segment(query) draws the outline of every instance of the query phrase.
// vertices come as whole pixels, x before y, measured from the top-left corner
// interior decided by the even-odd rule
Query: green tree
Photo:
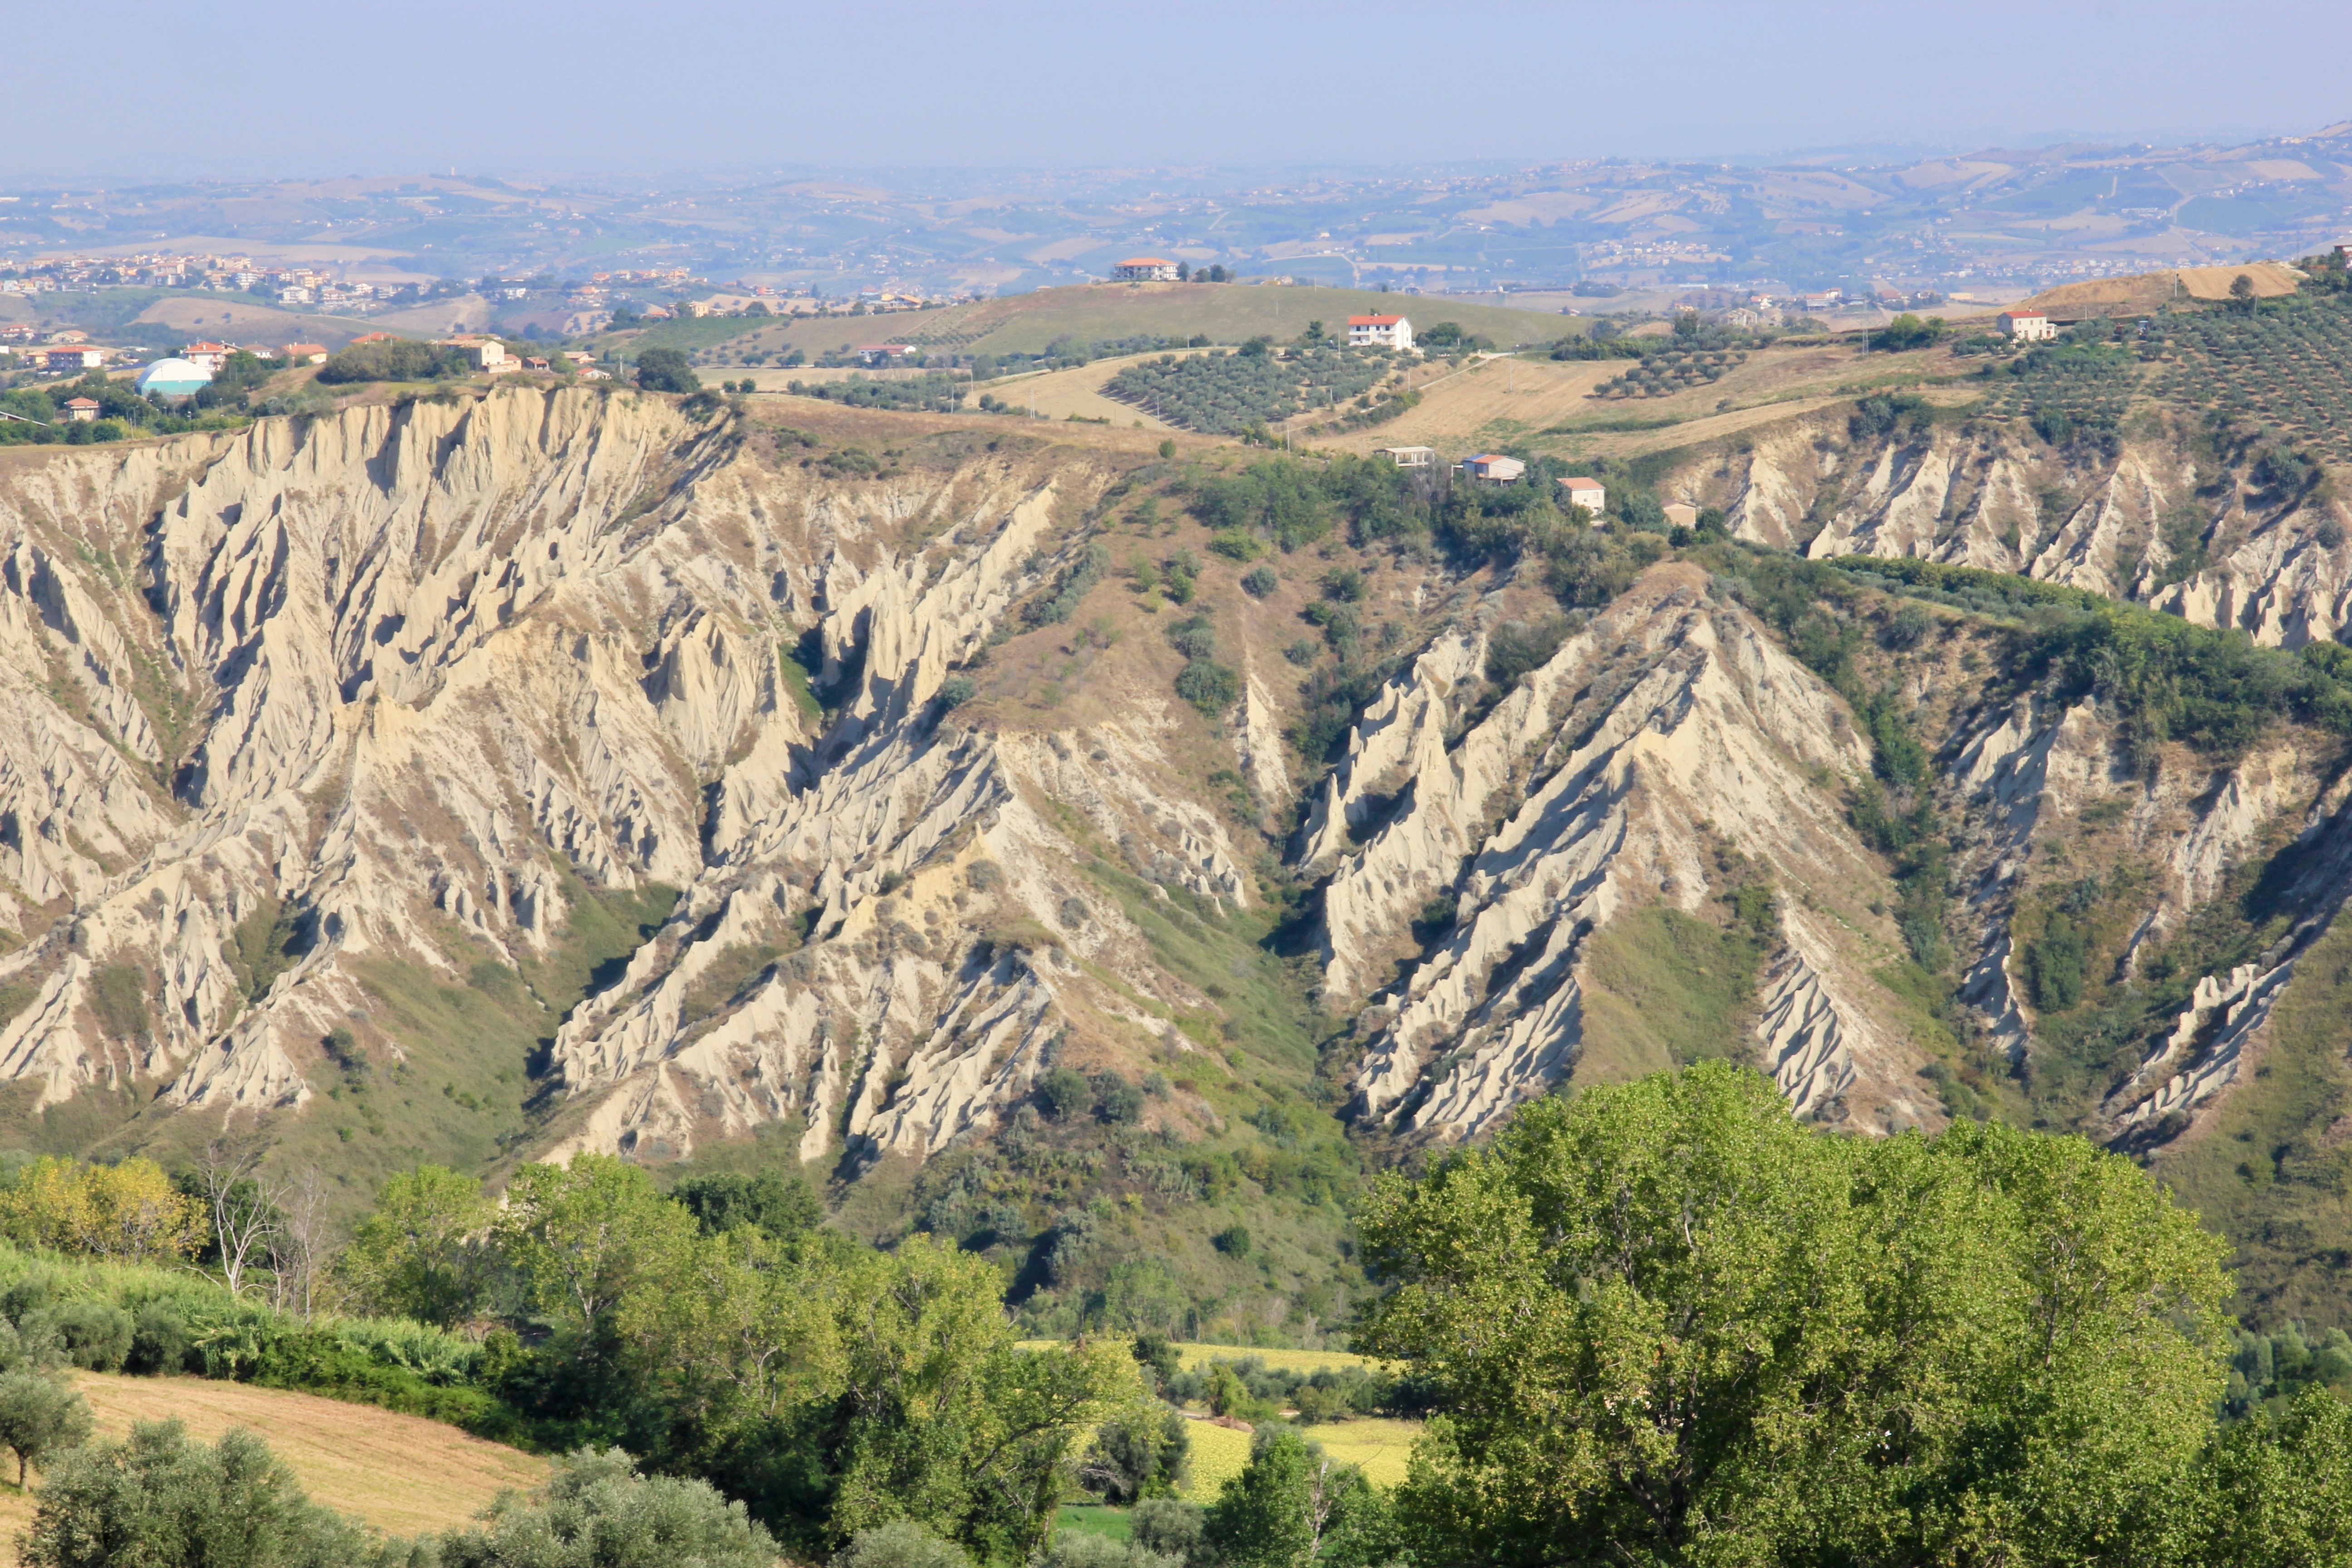
[[[677,1267],[697,1227],[693,1215],[658,1193],[643,1169],[614,1155],[577,1153],[566,1166],[530,1163],[515,1172],[497,1228],[501,1248],[526,1285],[535,1308],[585,1341],[593,1338],[605,1319],[639,1279],[658,1276]]]
[[[2161,1529],[2193,1466],[2223,1384],[2221,1247],[2131,1164],[2082,1142],[1963,1122],[1937,1138],[1853,1139],[1801,1127],[1767,1078],[1711,1062],[1675,1074],[1529,1104],[1488,1151],[1457,1155],[1423,1180],[1383,1179],[1361,1217],[1369,1262],[1399,1285],[1372,1312],[1360,1348],[1410,1363],[1444,1412],[1417,1446],[1397,1515],[1423,1565],[1723,1561],[2068,1563],[2129,1560]]]
[[[2207,1462],[2206,1485],[2199,1491],[2200,1514],[2188,1532],[2186,1560],[2221,1568],[2300,1568],[2352,1563],[2352,1405],[2325,1389],[2312,1388],[2296,1398],[2283,1414],[2260,1415],[2220,1433]]]
[[[781,1239],[811,1230],[824,1217],[822,1206],[804,1179],[770,1170],[748,1176],[734,1172],[681,1181],[670,1195],[695,1215],[706,1234],[718,1234],[748,1226]]]
[[[701,384],[686,353],[675,348],[656,347],[645,350],[636,358],[637,384],[645,389],[677,394],[692,394],[701,390]]]
[[[1080,1441],[1108,1420],[1121,1418],[1142,1396],[1135,1364],[1123,1348],[1108,1340],[1041,1353],[1020,1349],[1002,1307],[1002,1278],[986,1259],[917,1235],[889,1256],[861,1258],[840,1288],[835,1331],[844,1358],[843,1375],[829,1397],[808,1405],[792,1447],[819,1458],[831,1537],[837,1541],[898,1518],[912,1520],[1005,1568],[1024,1561],[1046,1537]]]
[[[23,1489],[28,1466],[46,1465],[50,1455],[86,1443],[93,1427],[90,1410],[84,1397],[57,1379],[31,1370],[16,1370],[0,1375],[0,1443],[16,1455],[19,1466],[18,1487]]]
[[[384,1541],[309,1500],[262,1439],[246,1429],[231,1430],[214,1447],[189,1441],[180,1422],[138,1424],[127,1441],[77,1447],[61,1454],[45,1479],[32,1526],[19,1541],[20,1561],[28,1568],[354,1568],[430,1563],[406,1542]]]
[[[440,1568],[774,1568],[776,1545],[740,1502],[730,1502],[706,1481],[666,1476],[642,1476],[628,1455],[616,1448],[603,1453],[583,1449],[557,1459],[545,1486],[530,1500],[507,1492],[488,1510],[479,1528],[453,1531],[439,1543]]]
[[[1386,1509],[1356,1468],[1333,1461],[1291,1426],[1268,1424],[1254,1437],[1252,1458],[1241,1473],[1226,1482],[1203,1522],[1202,1545],[1222,1568],[1315,1568],[1316,1564],[1356,1564],[1388,1561]]]
[[[344,1278],[371,1310],[383,1315],[409,1317],[444,1327],[465,1321],[475,1314],[482,1279],[483,1240],[489,1228],[492,1212],[475,1180],[441,1166],[426,1165],[389,1177],[338,1262]]]

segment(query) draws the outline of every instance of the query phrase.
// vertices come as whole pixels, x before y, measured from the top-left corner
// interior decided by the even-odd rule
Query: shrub
[[[96,1298],[81,1298],[50,1310],[45,1314],[71,1364],[89,1370],[106,1373],[119,1371],[131,1349],[134,1329],[131,1315],[111,1303]]]
[[[405,1543],[373,1540],[364,1529],[310,1502],[261,1438],[243,1429],[229,1431],[215,1447],[191,1442],[180,1422],[138,1424],[128,1441],[77,1447],[62,1453],[46,1475],[36,1516],[20,1549],[26,1568],[87,1568],[135,1563],[159,1568],[304,1568],[407,1563],[411,1550]],[[572,1560],[550,1556],[534,1560],[560,1568]]]
[[[776,1544],[739,1502],[730,1502],[704,1480],[638,1474],[631,1458],[617,1447],[607,1451],[580,1450],[557,1460],[546,1486],[528,1500],[509,1492],[493,1504],[480,1528],[449,1533],[440,1542],[441,1568],[507,1568],[524,1563],[541,1568],[772,1568],[778,1555]],[[933,1559],[921,1568],[961,1568],[961,1559]]]
[[[943,1540],[912,1521],[899,1520],[857,1531],[833,1561],[834,1568],[971,1568],[971,1560],[960,1546]]]
[[[1149,1498],[1138,1502],[1129,1515],[1130,1539],[1147,1551],[1168,1558],[1191,1559],[1200,1545],[1205,1511],[1202,1505],[1171,1498]]]
[[[1212,1238],[1212,1245],[1219,1252],[1237,1258],[1249,1257],[1253,1244],[1251,1234],[1244,1226],[1236,1224],[1216,1233]]]
[[[1070,1068],[1056,1067],[1045,1073],[1037,1081],[1036,1093],[1041,1105],[1047,1114],[1056,1120],[1066,1120],[1085,1109],[1092,1098],[1092,1088],[1082,1075]]]
[[[1241,697],[1241,682],[1238,674],[1230,668],[1208,659],[1197,659],[1188,664],[1174,682],[1176,693],[1208,717],[1216,718],[1233,706]]]
[[[949,677],[942,684],[938,694],[939,700],[943,710],[952,710],[970,701],[976,693],[976,684],[971,677],[961,675]]]
[[[1265,545],[1252,534],[1236,530],[1218,533],[1208,542],[1211,551],[1244,563],[1255,560],[1265,553]]]
[[[1270,565],[1259,565],[1240,578],[1240,586],[1254,597],[1264,598],[1273,594],[1279,585],[1279,575]]]

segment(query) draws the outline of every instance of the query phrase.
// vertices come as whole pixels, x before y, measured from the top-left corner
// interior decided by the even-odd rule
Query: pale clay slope
[[[2160,437],[2126,439],[2115,459],[2073,467],[2029,441],[1938,426],[1924,438],[1853,441],[1838,424],[1799,419],[1760,433],[1720,477],[1690,476],[1681,487],[1695,496],[1719,494],[1734,533],[1757,542],[1785,546],[1804,536],[1817,502],[1828,510],[1808,554],[1914,557],[2024,575],[2143,603],[2207,626],[2242,627],[2261,643],[2289,647],[2336,636],[2352,619],[2352,545],[2328,546],[2319,535],[2324,521],[2346,522],[2341,502],[2319,497],[2284,510],[2248,492],[2200,493],[2192,464]],[[2210,563],[2176,583],[2161,523],[2169,517],[2184,518],[2209,547]]]
[[[1071,525],[1115,475],[1083,454],[992,457],[848,485],[767,463],[731,434],[651,398],[511,390],[479,403],[411,405],[132,447],[41,451],[0,471],[0,923],[29,937],[0,967],[36,995],[0,1033],[0,1069],[55,1104],[88,1085],[140,1082],[208,1113],[306,1102],[330,1027],[368,1018],[353,963],[394,959],[455,981],[474,956],[541,954],[563,931],[573,881],[683,889],[673,917],[558,1030],[552,1068],[571,1104],[556,1145],[676,1156],[701,1141],[781,1121],[812,1155],[833,1144],[919,1155],[1001,1116],[1067,1040],[1192,1048],[1171,1017],[1202,1005],[1078,864],[1099,854],[1160,888],[1236,907],[1255,897],[1245,850],[1172,765],[1180,716],[1143,700],[1094,729],[1042,733],[961,726],[935,701],[950,673],[1085,545]],[[1429,1136],[1470,1135],[1577,1068],[1587,944],[1612,918],[1655,900],[1698,911],[1716,897],[1717,842],[1757,862],[1781,889],[1779,947],[1761,982],[1756,1052],[1801,1110],[1877,1130],[1940,1116],[1873,969],[1895,954],[1885,875],[1843,826],[1838,781],[1870,761],[1842,703],[1690,567],[1659,568],[1465,731],[1492,610],[1442,631],[1371,706],[1315,801],[1295,855],[1329,880],[1322,952],[1326,1005],[1362,1011],[1359,1110]],[[1979,999],[2021,1037],[2030,1024],[2008,981],[2001,887],[2039,813],[2124,790],[2094,714],[1987,714],[1948,766],[1985,804]],[[2197,801],[2164,782],[2134,817],[2192,900],[2304,786],[2294,758],[2263,758]],[[2278,986],[2284,952],[2254,976],[2216,978],[2210,1014],[2151,1072],[2148,1105],[2193,1100],[2233,1071],[2222,1035]],[[1269,803],[1293,791],[1273,648],[1244,648],[1233,760]],[[284,900],[316,924],[310,951],[251,1006],[227,954],[233,928]],[[1836,454],[1760,455],[1740,526],[1802,514]],[[1885,459],[1869,479],[1886,536],[1926,549],[1937,464]],[[777,652],[812,628],[853,690],[822,735],[782,679]],[[106,1038],[94,1003],[99,974],[132,963],[152,979],[157,1020],[142,1044]],[[1456,924],[1394,985],[1409,921],[1444,890],[1460,895]],[[1967,549],[2036,488],[1993,465]],[[2153,463],[2079,537],[2130,532]],[[2331,816],[2313,818],[2315,842],[2352,844]],[[1861,547],[1883,529],[1861,517],[1838,536]]]
[[[2284,508],[2240,485],[2200,490],[2195,468],[2161,435],[2127,438],[2112,459],[2072,467],[2034,444],[1937,427],[1925,439],[1853,442],[1837,424],[1795,421],[1760,437],[1728,469],[1727,517],[1739,536],[1784,546],[1801,535],[1809,512],[1826,503],[1827,517],[1808,554],[1916,557],[2026,575],[2141,603],[2207,626],[2241,628],[2260,643],[2290,647],[2344,636],[2352,623],[2352,551],[2341,542],[2345,504],[2324,491]],[[2006,927],[2032,832],[2044,812],[2074,813],[2105,798],[2128,806],[2136,849],[2159,863],[2168,879],[2160,902],[2132,937],[2128,961],[2172,931],[2189,909],[2218,893],[2223,877],[2273,821],[2297,819],[2296,853],[2310,857],[2301,900],[2313,912],[2260,962],[2203,979],[2171,1036],[2104,1105],[2112,1128],[2126,1133],[2179,1127],[2247,1070],[2300,953],[2326,930],[2352,885],[2352,823],[2343,816],[2343,780],[2324,795],[2311,760],[2285,748],[2259,752],[2217,777],[2176,768],[2144,786],[2089,705],[2048,714],[2028,702],[2013,713],[1987,713],[1958,743],[1952,782],[1975,808],[1980,830],[1968,900],[1983,932],[1963,991],[2011,1051],[2025,1050],[2033,1021],[2015,972]],[[2195,573],[2174,572],[2164,522],[2187,520],[2207,549],[2210,563]]]
[[[1881,1024],[1886,1002],[1866,972],[1887,944],[1864,934],[1861,901],[1885,879],[1853,845],[1833,792],[1818,784],[1868,768],[1869,752],[1830,689],[1771,645],[1743,613],[1707,598],[1703,573],[1662,567],[1573,638],[1448,750],[1442,744],[1455,694],[1484,660],[1483,637],[1442,640],[1373,705],[1308,820],[1309,858],[1339,868],[1326,893],[1327,966],[1336,990],[1360,988],[1370,977],[1369,954],[1443,889],[1460,894],[1454,929],[1364,1020],[1372,1042],[1354,1085],[1359,1110],[1423,1131],[1470,1135],[1574,1069],[1582,1044],[1580,966],[1589,937],[1624,910],[1657,900],[1694,911],[1721,893],[1706,840],[1717,835],[1794,895],[1780,900],[1781,952],[1765,980],[1758,1053],[1801,1110],[1822,1111],[1832,1103],[1872,1130],[1937,1121],[1941,1110],[1914,1075],[1920,1059]],[[1345,830],[1402,791],[1405,803],[1351,858]]]

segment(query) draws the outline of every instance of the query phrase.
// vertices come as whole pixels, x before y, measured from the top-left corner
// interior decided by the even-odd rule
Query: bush
[[[1253,597],[1265,598],[1273,594],[1279,585],[1279,576],[1270,565],[1259,565],[1240,578],[1240,586]]]
[[[940,687],[938,696],[942,710],[952,710],[971,700],[977,690],[976,683],[969,676],[956,675],[947,679]]]
[[[262,1439],[246,1429],[232,1430],[214,1447],[191,1442],[180,1422],[138,1424],[128,1440],[68,1449],[47,1469],[32,1527],[23,1540],[21,1561],[29,1568],[100,1568],[135,1563],[143,1568],[333,1568],[409,1563],[412,1550],[405,1543],[375,1540],[363,1528],[311,1503]],[[547,1555],[532,1561],[563,1568],[576,1559]]]
[[[1188,1479],[1190,1440],[1188,1422],[1176,1410],[1165,1408],[1129,1419],[1108,1422],[1098,1431],[1080,1466],[1081,1481],[1109,1503],[1121,1504],[1170,1496],[1181,1489]]]
[[[833,1559],[834,1568],[971,1568],[971,1560],[961,1548],[937,1536],[915,1521],[901,1520],[857,1531],[845,1548]]]
[[[1245,1226],[1236,1224],[1215,1234],[1212,1238],[1212,1245],[1219,1252],[1237,1258],[1249,1257],[1253,1244],[1251,1234]]]
[[[131,1349],[134,1331],[131,1315],[110,1303],[92,1297],[66,1302],[44,1314],[73,1366],[110,1373],[121,1368]]]
[[[775,1543],[740,1502],[730,1502],[704,1480],[639,1475],[630,1456],[616,1447],[602,1453],[583,1448],[557,1460],[546,1486],[529,1501],[509,1492],[493,1504],[481,1527],[450,1533],[440,1543],[441,1568],[772,1568],[779,1553]],[[961,1559],[934,1560],[923,1568],[962,1568]]]
[[[1205,1512],[1202,1505],[1174,1499],[1146,1499],[1137,1503],[1129,1515],[1130,1539],[1145,1550],[1164,1557],[1190,1559],[1200,1546]]]
[[[1084,1077],[1073,1069],[1058,1067],[1049,1070],[1039,1079],[1036,1088],[1038,1100],[1047,1114],[1056,1120],[1066,1120],[1084,1110],[1093,1098],[1091,1087]]]
[[[1175,692],[1208,717],[1214,719],[1237,703],[1242,693],[1239,675],[1230,668],[1208,659],[1194,659],[1175,679]]]

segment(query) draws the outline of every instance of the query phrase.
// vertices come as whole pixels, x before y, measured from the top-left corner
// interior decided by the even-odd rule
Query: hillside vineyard
[[[2336,506],[2325,489],[2290,494],[2168,417],[2102,444],[2053,447],[2018,425],[1806,414],[1680,451],[1660,491],[1720,509],[1727,541],[1677,551],[1661,534],[1596,598],[1546,589],[1543,560],[1383,545],[1340,510],[1328,533],[1213,534],[1186,514],[1233,448],[1159,455],[1158,433],[1011,434],[983,416],[762,408],[510,387],[110,448],[20,449],[0,469],[0,1064],[12,1111],[94,1151],[178,1145],[233,1111],[354,1171],[515,1156],[699,1157],[732,1140],[768,1138],[846,1183],[1028,1133],[1057,1069],[1150,1084],[1120,1181],[1154,1205],[1207,1192],[1181,1152],[1225,1127],[1216,1088],[1281,1081],[1338,1115],[1363,1151],[1486,1133],[1528,1097],[1713,1056],[1748,1060],[1805,1116],[1867,1134],[1994,1116],[2075,1130],[2152,1161],[2242,1241],[2291,1202],[2293,1159],[2318,1156],[2342,1091],[2285,1092],[2263,1064],[2341,1080],[2336,926],[2352,841],[2326,706],[2248,697],[2267,718],[2151,722],[2145,688],[2119,675],[2154,618],[2293,647],[2352,616]],[[2248,1288],[2287,1309],[2333,1310],[2316,1230],[2245,1263]],[[977,1191],[923,1189],[939,1226],[984,1229]]]

